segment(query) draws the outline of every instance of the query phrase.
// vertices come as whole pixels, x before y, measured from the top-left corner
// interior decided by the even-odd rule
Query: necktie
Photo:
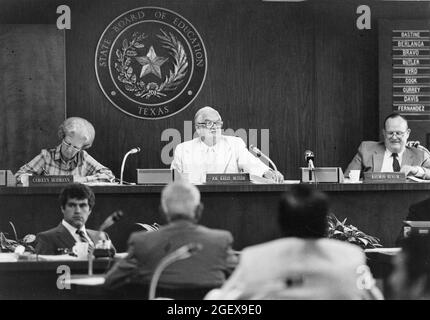
[[[82,231],[84,230],[78,229],[76,232],[76,234],[78,234],[81,241],[81,242],[85,242],[88,243],[88,251],[90,252],[92,249],[93,248],[91,244],[85,236],[84,232]]]
[[[392,153],[393,161],[393,171],[395,172],[399,172],[400,170],[400,165],[398,159],[397,160],[398,154],[396,153]]]

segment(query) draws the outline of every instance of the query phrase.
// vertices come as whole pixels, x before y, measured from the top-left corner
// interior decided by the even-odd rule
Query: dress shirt
[[[178,145],[175,150],[174,159],[170,167],[182,173],[189,174],[188,179],[193,183],[199,183],[204,182],[206,173],[238,173],[242,171],[261,177],[267,171],[271,169],[248,151],[244,142],[241,138],[230,136],[221,136],[219,140],[215,145],[211,146],[206,145],[200,138],[196,138],[190,141],[185,142]]]
[[[383,161],[381,169],[381,172],[394,172],[393,167],[393,161],[392,152],[391,152],[387,149],[386,148],[384,155]],[[398,153],[397,159],[398,159],[400,165],[401,167],[403,155],[404,153],[404,149],[402,152]]]
[[[61,156],[61,144],[54,149],[42,149],[40,154],[19,169],[16,174],[17,181],[21,182],[21,176],[26,173],[30,174],[45,175],[74,175],[87,178],[87,182],[98,182],[107,181],[112,182],[115,177],[109,169],[98,162],[85,151],[83,150],[79,151],[74,157],[68,161],[63,160]]]
[[[78,229],[74,227],[66,221],[63,218],[62,223],[62,225],[68,230],[77,243],[80,242],[82,242],[79,235],[76,232]],[[86,239],[91,246],[95,246],[93,242],[86,231],[85,226],[79,229],[82,230]]]

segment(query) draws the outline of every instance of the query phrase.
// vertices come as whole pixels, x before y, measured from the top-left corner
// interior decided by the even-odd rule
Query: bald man
[[[246,172],[253,175],[266,178],[278,183],[283,182],[284,178],[280,172],[272,170],[249,152],[243,140],[239,137],[227,136],[221,134],[221,130],[223,123],[220,115],[217,110],[207,106],[198,110],[194,118],[195,129],[198,137],[190,141],[187,141],[178,145],[175,150],[171,168],[181,173],[186,173],[190,182],[195,183],[200,183],[204,182],[206,173],[233,173]]]
[[[164,270],[159,281],[161,286],[173,288],[178,287],[218,287],[223,283],[234,265],[235,258],[231,248],[233,237],[229,231],[210,229],[197,224],[201,214],[203,206],[200,202],[200,193],[194,185],[184,181],[177,181],[168,185],[163,189],[161,197],[161,207],[169,223],[156,231],[133,233],[128,242],[129,246],[127,257],[116,264],[109,272],[106,277],[105,286],[112,289],[120,287],[124,284],[149,284],[155,269],[163,257],[183,246],[192,243],[200,244],[203,248],[189,258],[176,262]]]

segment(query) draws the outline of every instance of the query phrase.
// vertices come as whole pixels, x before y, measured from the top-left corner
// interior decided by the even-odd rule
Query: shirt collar
[[[214,150],[219,148],[220,144],[225,140],[224,137],[225,136],[221,136],[219,140],[215,145],[211,146],[209,146],[202,141],[200,137],[198,138],[198,142],[200,145],[201,150],[206,153],[206,152]]]
[[[393,153],[386,148],[385,150],[385,154],[388,158],[392,156]],[[402,152],[398,153],[398,159],[402,159],[402,157],[406,149],[405,148]]]
[[[76,231],[79,230],[73,226],[63,219],[62,221],[62,225],[73,235],[76,235]],[[87,234],[86,232],[85,225],[80,228],[80,230],[81,230],[85,233],[83,234]]]

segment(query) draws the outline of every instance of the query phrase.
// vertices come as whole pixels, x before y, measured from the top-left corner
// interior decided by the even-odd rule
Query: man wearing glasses
[[[345,176],[349,176],[350,170],[360,170],[363,172],[403,172],[407,175],[411,175],[424,179],[430,179],[430,155],[424,151],[416,148],[407,147],[407,141],[411,131],[408,127],[407,120],[399,114],[394,113],[387,116],[384,122],[384,127],[383,131],[384,142],[365,141],[361,143],[357,153],[345,171]]]
[[[220,114],[214,109],[210,107],[205,107],[198,110],[194,118],[195,127],[198,137],[192,140],[180,144],[176,147],[171,168],[177,170],[180,174],[185,174],[190,182],[195,183],[200,183],[205,182],[205,173],[237,173],[244,171],[253,175],[266,178],[278,183],[283,181],[283,176],[280,172],[276,172],[272,170],[249,152],[243,140],[237,137],[222,135],[221,129],[223,124]]]
[[[109,169],[98,162],[84,150],[90,148],[94,140],[95,134],[95,130],[91,123],[82,118],[76,117],[72,117],[65,120],[59,127],[58,134],[61,142],[56,148],[48,149],[42,149],[41,153],[18,170],[16,174],[17,182],[22,184],[29,174],[42,175],[73,175],[75,182],[83,183],[92,182],[112,182],[115,178],[113,174]]]

